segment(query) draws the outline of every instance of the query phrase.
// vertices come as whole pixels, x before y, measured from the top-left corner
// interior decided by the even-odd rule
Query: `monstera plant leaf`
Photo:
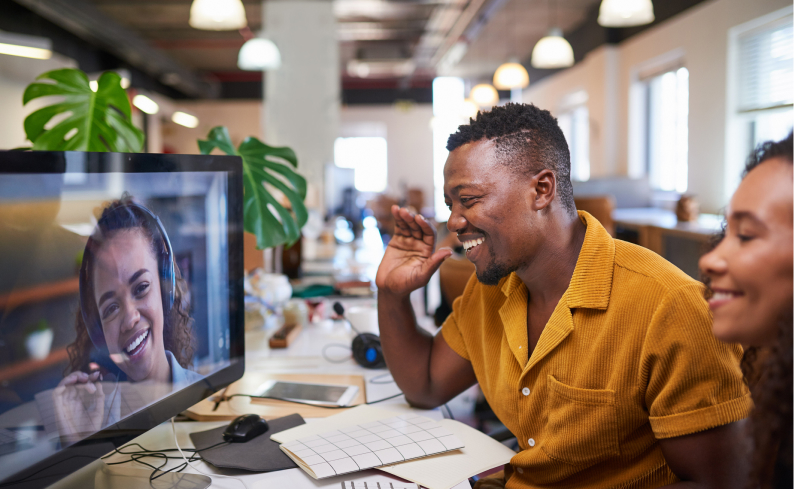
[[[33,144],[33,150],[140,152],[143,146],[144,134],[131,123],[131,107],[126,93],[121,86],[121,77],[115,72],[104,72],[99,79],[97,91],[92,91],[87,75],[78,69],[60,69],[47,72],[39,76],[36,80],[50,80],[46,82],[34,82],[27,87],[23,96],[23,105],[38,97],[61,96],[64,100],[34,111],[24,120],[24,127],[27,137]],[[44,128],[52,118],[63,114],[69,114],[49,129]]]
[[[215,147],[227,154],[242,157],[243,165],[244,205],[244,229],[256,236],[258,249],[264,249],[284,244],[291,245],[300,238],[300,230],[308,221],[308,214],[304,204],[307,188],[305,179],[294,171],[298,163],[294,151],[287,147],[271,147],[253,137],[248,137],[235,149],[226,127],[215,127],[209,133],[207,139],[197,141],[202,154],[209,154]],[[285,208],[270,192],[270,188],[274,188],[281,192],[290,201],[292,212]]]

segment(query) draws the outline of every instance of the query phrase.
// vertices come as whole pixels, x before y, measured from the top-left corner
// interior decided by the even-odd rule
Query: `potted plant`
[[[24,120],[25,131],[33,150],[73,151],[141,152],[145,135],[131,123],[131,106],[118,74],[107,71],[100,76],[96,92],[91,89],[87,75],[78,69],[58,69],[41,74],[24,92],[23,104],[44,96],[62,96],[63,100],[35,111]],[[205,140],[198,141],[200,152],[207,155],[216,148],[227,154],[241,157],[243,162],[244,200],[244,229],[256,236],[259,250],[294,243],[300,238],[300,229],[307,221],[308,215],[304,202],[306,195],[306,180],[294,171],[298,163],[295,153],[291,148],[269,146],[254,137],[248,137],[235,149],[226,127],[214,127]],[[274,193],[280,192],[290,202],[291,211],[284,207]],[[71,114],[47,130],[45,126],[55,117]]]

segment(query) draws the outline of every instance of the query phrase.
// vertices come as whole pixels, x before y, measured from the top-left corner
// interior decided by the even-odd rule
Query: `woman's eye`
[[[143,282],[136,287],[135,291],[135,295],[138,296],[145,294],[149,287],[149,283],[145,282]]]
[[[105,320],[112,316],[118,308],[117,304],[113,303],[104,309],[102,316],[102,319]]]
[[[742,242],[747,242],[752,240],[753,238],[754,240],[754,236],[743,234],[737,234],[737,238]]]

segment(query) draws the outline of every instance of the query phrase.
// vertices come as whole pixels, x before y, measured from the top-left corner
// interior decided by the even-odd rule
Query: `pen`
[[[217,410],[220,404],[224,399],[225,401],[225,395],[227,388],[228,390],[228,385],[221,393],[212,410],[214,412]]]

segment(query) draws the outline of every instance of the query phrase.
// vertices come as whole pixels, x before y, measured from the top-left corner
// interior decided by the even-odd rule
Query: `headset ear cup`
[[[355,337],[352,344],[352,348],[354,360],[360,365],[366,368],[375,369],[386,368],[386,363],[383,354],[379,336],[371,333],[362,333]]]

